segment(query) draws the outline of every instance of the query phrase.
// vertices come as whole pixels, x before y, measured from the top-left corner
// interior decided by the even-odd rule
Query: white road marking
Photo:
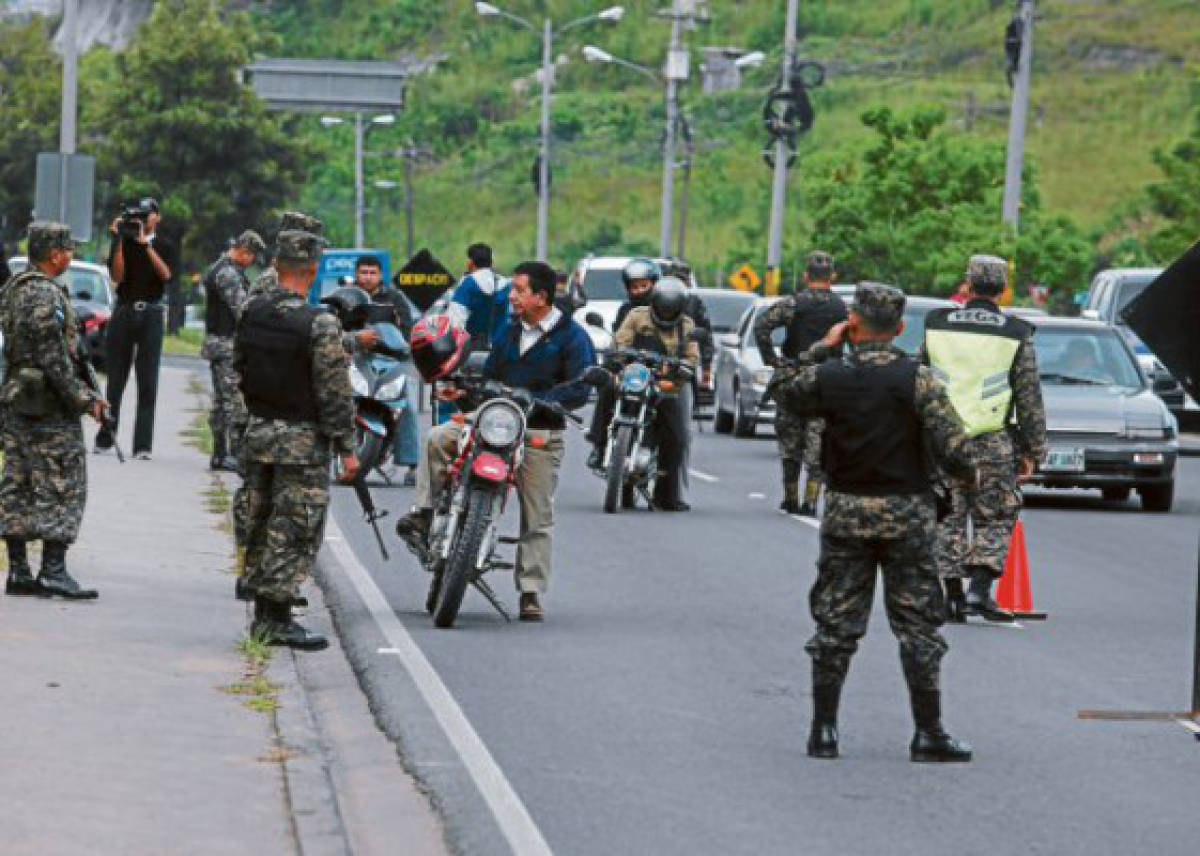
[[[708,483],[717,483],[720,481],[719,477],[708,474],[695,469],[688,468],[689,475]]]
[[[396,648],[392,648],[382,647],[377,649],[377,654],[388,654],[399,655],[403,652]]]
[[[765,499],[765,494],[761,493],[749,493],[747,498],[754,500],[760,500]]]
[[[327,526],[329,546],[346,570],[348,577],[386,640],[395,651],[490,809],[515,856],[551,856],[552,851],[518,795],[438,674],[396,615],[373,579],[342,538],[342,533],[334,520],[328,519]]]
[[[818,530],[820,529],[820,522],[818,519],[800,515],[790,514],[791,519],[811,527],[812,528]]]

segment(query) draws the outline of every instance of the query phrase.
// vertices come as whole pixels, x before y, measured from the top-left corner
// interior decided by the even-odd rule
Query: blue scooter
[[[415,427],[415,405],[411,393],[414,388],[405,365],[410,355],[410,347],[398,327],[390,322],[367,323],[366,328],[374,331],[380,340],[371,351],[356,352],[351,358],[350,381],[355,400],[355,444],[361,470],[365,473],[377,470],[390,485],[391,480],[383,468],[394,458],[397,438],[406,419]],[[399,462],[415,466],[417,450],[412,449],[412,461]],[[416,446],[415,438],[410,445]]]

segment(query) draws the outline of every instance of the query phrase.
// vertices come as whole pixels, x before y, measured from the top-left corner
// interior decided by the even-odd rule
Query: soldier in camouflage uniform
[[[200,355],[209,361],[213,391],[209,422],[213,439],[213,450],[209,469],[237,471],[241,432],[247,420],[233,367],[233,336],[249,285],[244,271],[265,253],[266,247],[258,233],[248,230],[235,239],[231,247],[209,268],[202,280],[206,294],[206,336]]]
[[[353,406],[347,357],[341,343],[341,329],[335,317],[306,303],[306,294],[314,279],[324,239],[307,231],[285,230],[278,234],[274,263],[275,277],[246,303],[239,321],[235,346],[235,362],[250,419],[242,442],[246,473],[240,499],[245,513],[246,584],[256,600],[252,631],[265,635],[271,643],[315,651],[327,646],[325,638],[306,630],[290,615],[301,581],[311,572],[323,535],[327,508],[330,453],[339,454],[345,479],[355,479],[359,465],[353,450]]]
[[[0,522],[3,526],[9,564],[6,592],[81,599],[97,598],[96,590],[82,588],[66,570],[65,558],[68,547],[76,540],[86,501],[86,455],[80,416],[87,413],[100,422],[108,404],[83,380],[77,367],[79,328],[67,291],[54,279],[67,271],[75,248],[67,225],[39,221],[30,225],[28,243],[29,270],[13,278],[0,293],[0,329],[3,333],[7,373],[0,391],[4,464],[0,488]],[[26,552],[27,541],[41,539],[43,543],[41,573],[33,580]]]
[[[890,624],[897,638],[917,729],[909,751],[913,761],[968,761],[972,749],[948,736],[940,724],[940,660],[948,647],[937,629],[943,619],[943,598],[933,553],[935,516],[929,448],[949,474],[972,481],[975,475],[962,426],[942,387],[931,372],[891,344],[903,327],[904,293],[891,286],[863,283],[858,288],[848,322],[839,323],[808,351],[801,365],[779,370],[770,385],[779,405],[802,417],[823,416],[826,420],[828,496],[822,526],[818,577],[809,596],[817,631],[805,646],[813,662],[814,715],[807,753],[815,757],[837,757],[837,710],[841,689],[852,656],[867,628],[878,568],[882,567],[885,603]],[[851,342],[851,352],[842,359],[828,360],[843,341]]]
[[[841,297],[830,291],[835,275],[835,262],[831,255],[821,250],[809,254],[804,275],[806,289],[777,302],[757,317],[754,326],[755,341],[765,366],[777,367],[804,359],[806,351],[836,323],[845,320],[847,312]],[[818,418],[800,418],[779,408],[776,415],[775,425],[782,468],[784,497],[779,509],[785,513],[815,516],[822,477],[820,471],[822,421]],[[771,339],[773,331],[780,328],[787,330],[781,354],[777,353]],[[798,483],[802,461],[807,471],[803,505],[799,500]]]
[[[951,490],[951,512],[939,524],[937,546],[939,569],[946,586],[948,619],[960,623],[971,614],[993,621],[1012,621],[1013,615],[996,604],[991,595],[992,582],[1001,576],[1012,532],[1022,504],[1018,482],[1032,474],[1045,452],[1045,417],[1031,326],[1020,318],[1004,315],[995,302],[1007,285],[1007,263],[996,256],[972,256],[966,276],[971,289],[964,307],[935,310],[927,318],[922,358],[947,385],[948,394],[964,424],[971,452],[980,465],[980,482],[978,488]],[[964,598],[962,579],[969,579],[969,590]],[[972,523],[973,538],[968,536],[968,517]]]

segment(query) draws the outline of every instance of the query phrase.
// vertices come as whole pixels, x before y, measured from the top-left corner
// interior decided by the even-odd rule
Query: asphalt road
[[[470,591],[457,629],[437,631],[422,610],[427,579],[385,526],[393,561],[384,563],[347,490],[335,490],[334,516],[348,543],[468,718],[555,854],[959,854],[1194,854],[1200,844],[1200,744],[1176,722],[1083,722],[1079,709],[1180,710],[1188,707],[1195,603],[1200,460],[1182,460],[1175,512],[1149,516],[1130,503],[1105,503],[1088,495],[1033,495],[1024,514],[1036,607],[1050,619],[1013,629],[977,624],[946,628],[951,650],[944,664],[945,721],[952,733],[975,744],[972,765],[915,766],[906,759],[912,725],[893,638],[878,603],[870,632],[854,662],[841,705],[842,760],[823,763],[803,754],[810,711],[808,660],[801,646],[813,629],[806,605],[817,551],[817,530],[780,513],[773,440],[739,440],[707,433],[697,437],[691,465],[708,478],[692,478],[692,514],[600,513],[602,483],[585,470],[582,438],[572,436],[559,490],[554,572],[544,625],[506,624],[478,594]],[[451,840],[463,853],[511,853],[476,787],[396,656],[345,574],[329,573],[325,582],[336,623],[378,719],[446,817]],[[375,500],[402,514],[411,499],[409,490],[375,488]],[[511,584],[497,576],[492,583],[515,609]]]

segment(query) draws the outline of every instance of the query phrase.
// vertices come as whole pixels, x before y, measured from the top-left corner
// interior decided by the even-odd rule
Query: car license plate
[[[1083,449],[1073,448],[1052,448],[1047,451],[1041,468],[1046,471],[1067,472],[1083,472],[1085,468],[1085,457]]]

